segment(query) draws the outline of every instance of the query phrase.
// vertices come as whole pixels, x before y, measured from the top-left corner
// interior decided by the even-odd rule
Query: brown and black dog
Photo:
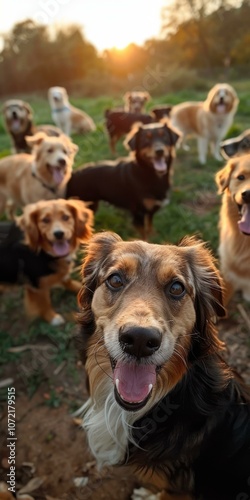
[[[150,94],[146,91],[127,91],[123,97],[124,103],[124,109],[126,112],[137,113],[143,113],[144,111],[145,104],[150,100]]]
[[[144,113],[132,112],[127,112],[122,110],[114,109],[108,110],[105,111],[105,125],[108,133],[109,139],[109,145],[112,153],[115,154],[116,150],[116,144],[120,138],[124,136],[130,132],[134,124],[137,123],[147,124],[159,121],[152,115]]]
[[[33,120],[33,111],[30,104],[20,99],[10,99],[5,102],[2,109],[3,113],[5,127],[8,134],[10,135],[12,144],[12,153],[31,153],[32,149],[31,145],[27,142],[27,137],[35,135],[37,132],[41,131],[50,136],[59,136],[62,132],[60,129],[52,125],[45,125],[35,126]]]
[[[83,424],[90,448],[99,465],[130,465],[133,476],[138,471],[148,473],[147,483],[153,482],[161,491],[154,496],[140,489],[134,492],[132,499],[183,500],[237,500],[250,498],[250,391],[238,374],[224,360],[225,347],[219,338],[212,318],[224,316],[222,281],[212,254],[202,242],[189,237],[184,238],[178,246],[166,244],[158,245],[140,241],[123,241],[116,233],[104,232],[95,235],[88,246],[82,270],[82,289],[78,296],[80,309],[79,321],[80,325],[79,337],[88,380],[89,398],[77,414],[83,414]]]
[[[169,193],[171,182],[171,167],[175,152],[175,145],[180,136],[174,129],[165,122],[134,127],[126,140],[127,147],[131,152],[130,156],[112,161],[105,160],[95,163],[86,164],[81,168],[74,171],[67,185],[66,198],[76,197],[85,201],[90,201],[94,203],[93,209],[97,209],[98,202],[102,200],[121,208],[127,209],[132,215],[134,224],[139,231],[142,238],[147,239],[151,233],[153,214],[169,201]]]
[[[61,286],[77,294],[80,288],[80,281],[71,279],[70,273],[76,252],[80,245],[88,240],[92,233],[93,214],[82,201],[58,199],[57,200],[41,201],[27,205],[23,212],[9,228],[5,236],[0,243],[0,285],[24,285],[25,293],[24,292],[26,311],[32,317],[38,316],[53,325],[58,325],[64,322],[63,317],[55,312],[51,304],[50,293],[53,286]]]

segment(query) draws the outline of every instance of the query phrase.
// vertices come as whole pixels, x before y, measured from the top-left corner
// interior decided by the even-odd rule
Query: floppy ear
[[[163,118],[163,119],[159,121],[162,123],[164,123],[164,127],[168,130],[171,140],[171,145],[173,145],[175,146],[177,142],[180,138],[182,135],[182,133],[171,125],[170,127],[168,118]]]
[[[43,132],[39,132],[32,136],[25,136],[25,139],[28,145],[31,147],[37,146],[41,144],[48,136]]]
[[[144,100],[145,104],[146,102],[150,101],[151,97],[149,93],[145,91],[144,94]]]
[[[215,179],[217,185],[219,189],[218,191],[219,193],[223,193],[228,186],[229,186],[231,175],[233,171],[237,164],[237,160],[232,159],[228,162],[224,168],[217,172]]]
[[[38,252],[40,248],[40,235],[37,224],[37,219],[39,211],[37,204],[30,204],[25,206],[22,215],[15,218],[16,223],[19,228],[24,232],[24,241],[34,252]]]
[[[125,141],[123,143],[126,148],[127,149],[133,151],[137,150],[136,149],[138,136],[139,136],[142,125],[137,123],[136,125],[135,123],[130,132],[126,137]]]
[[[94,235],[87,246],[86,255],[83,262],[81,274],[82,278],[82,287],[78,294],[78,303],[80,308],[80,312],[78,316],[78,321],[81,326],[81,336],[86,339],[86,335],[88,336],[93,333],[95,327],[93,314],[91,308],[91,304],[94,293],[98,285],[99,274],[103,264],[110,255],[112,248],[118,242],[123,240],[117,234],[110,232],[104,232]]]
[[[33,111],[30,105],[28,104],[30,103],[24,102],[23,103],[23,107],[27,112],[29,118],[31,119],[33,116]]]
[[[80,240],[81,242],[85,242],[89,240],[92,235],[93,217],[93,212],[87,208],[85,202],[75,199],[70,199],[66,202],[72,211],[75,221],[75,230],[76,238]]]
[[[218,270],[215,259],[203,242],[197,241],[193,238],[184,238],[179,246],[186,246],[186,255],[192,273],[195,286],[195,300],[196,322],[194,332],[193,354],[198,355],[207,353],[222,347],[223,343],[219,340],[217,332],[214,327],[214,321],[215,317],[225,317],[227,313],[223,303],[223,281]],[[197,334],[197,338],[195,340],[195,334]]]

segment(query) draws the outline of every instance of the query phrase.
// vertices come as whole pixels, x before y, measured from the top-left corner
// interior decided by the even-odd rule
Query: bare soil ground
[[[125,468],[106,469],[100,473],[96,468],[95,463],[88,449],[83,430],[78,426],[78,421],[72,418],[72,411],[81,405],[86,398],[84,369],[75,353],[73,373],[68,369],[65,360],[61,363],[51,362],[43,368],[44,377],[33,392],[24,377],[25,367],[34,362],[40,351],[33,348],[23,354],[21,360],[22,366],[15,361],[2,365],[0,381],[12,377],[11,385],[16,388],[16,490],[23,492],[22,488],[29,484],[31,498],[38,500],[75,500],[129,500],[134,487],[137,486],[136,478],[132,477],[129,470]],[[220,338],[226,342],[227,348],[225,356],[230,364],[238,370],[248,383],[250,383],[250,306],[242,302],[237,295],[231,304],[228,318],[218,324]],[[0,412],[0,481],[6,482],[9,470],[7,461],[9,454],[7,446],[7,387],[3,387],[1,391]],[[33,344],[40,348],[45,343],[38,336]],[[75,349],[69,344],[70,356]],[[1,492],[0,499],[8,499]]]

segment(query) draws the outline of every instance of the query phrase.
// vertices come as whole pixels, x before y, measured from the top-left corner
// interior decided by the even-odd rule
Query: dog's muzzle
[[[154,364],[150,362],[150,357],[161,347],[162,336],[161,332],[155,328],[133,327],[122,329],[119,334],[119,342],[123,352],[128,355],[127,361],[123,359],[113,364],[114,368],[113,373],[116,400],[121,407],[129,411],[136,411],[145,406],[151,394],[153,387],[156,382],[156,376],[158,367]]]

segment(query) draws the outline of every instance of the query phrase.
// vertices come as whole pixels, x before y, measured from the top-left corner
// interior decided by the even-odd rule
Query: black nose
[[[60,230],[58,230],[54,232],[54,234],[55,238],[59,240],[63,239],[64,235],[64,232]]]
[[[245,190],[247,191],[242,192],[242,200],[246,203],[250,203],[250,190]]]
[[[221,104],[225,103],[224,102],[224,97],[221,96],[219,102]]]
[[[134,356],[138,358],[145,357],[152,355],[156,351],[158,350],[161,344],[162,334],[155,328],[151,328],[136,327],[124,329],[120,332],[119,337],[119,341],[121,345],[123,351]]]
[[[67,164],[66,163],[65,159],[62,158],[58,160],[59,165],[63,167]]]
[[[164,149],[162,148],[157,148],[155,151],[156,155],[159,156],[159,157],[164,155]]]
[[[17,118],[17,114],[16,111],[14,111],[12,112],[12,116],[15,120]]]

